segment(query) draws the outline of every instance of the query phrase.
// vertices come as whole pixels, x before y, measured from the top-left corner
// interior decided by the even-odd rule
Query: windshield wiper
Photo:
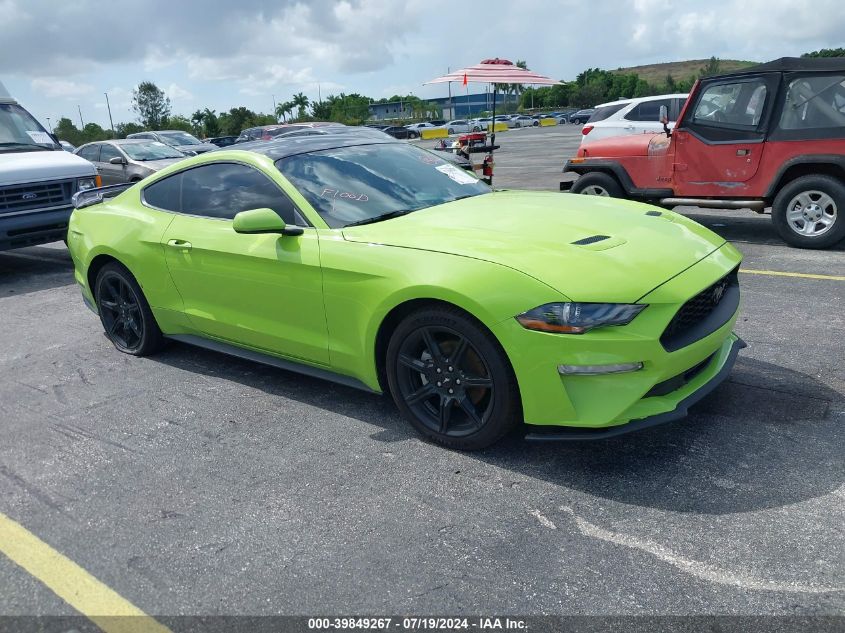
[[[402,210],[392,211],[387,213],[364,219],[347,224],[344,228],[378,222],[402,216],[415,211],[415,209],[410,209],[408,210]]]
[[[55,148],[39,145],[26,143],[12,142],[0,142],[0,148],[11,147],[29,148],[33,148],[47,151],[51,151]]]

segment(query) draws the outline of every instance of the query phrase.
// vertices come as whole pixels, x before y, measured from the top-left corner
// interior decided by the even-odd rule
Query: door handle
[[[179,239],[172,239],[167,242],[167,246],[180,249],[189,250],[192,248],[192,244],[187,241]]]

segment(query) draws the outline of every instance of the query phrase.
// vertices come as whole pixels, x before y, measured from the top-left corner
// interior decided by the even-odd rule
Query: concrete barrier
[[[430,139],[443,138],[448,137],[448,133],[447,129],[443,128],[424,128],[420,130],[420,138],[424,140]]]
[[[506,131],[509,129],[507,123],[505,122],[500,122],[495,122],[493,131],[495,132],[499,132]]]
[[[551,118],[544,118],[539,120],[540,124],[541,127],[546,126],[551,126],[558,125],[558,123],[557,119]]]

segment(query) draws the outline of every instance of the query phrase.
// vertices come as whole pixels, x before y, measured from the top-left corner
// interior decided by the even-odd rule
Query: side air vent
[[[662,212],[660,211],[650,211],[646,212],[646,215],[649,216],[657,217],[662,216]]]
[[[576,241],[575,241],[570,244],[576,245],[583,246],[603,241],[609,239],[610,236],[604,235],[594,235],[592,236],[586,237]]]

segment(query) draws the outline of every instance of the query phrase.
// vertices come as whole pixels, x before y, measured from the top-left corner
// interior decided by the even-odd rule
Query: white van
[[[596,140],[616,136],[647,133],[656,134],[663,131],[663,126],[659,119],[660,107],[665,105],[668,111],[671,130],[689,94],[670,94],[620,100],[599,105],[582,129],[581,147]]]
[[[100,180],[92,163],[62,149],[56,138],[45,130],[38,121],[13,99],[0,82],[0,251],[66,239],[68,221],[72,210],[71,197],[78,191],[100,186]]]

